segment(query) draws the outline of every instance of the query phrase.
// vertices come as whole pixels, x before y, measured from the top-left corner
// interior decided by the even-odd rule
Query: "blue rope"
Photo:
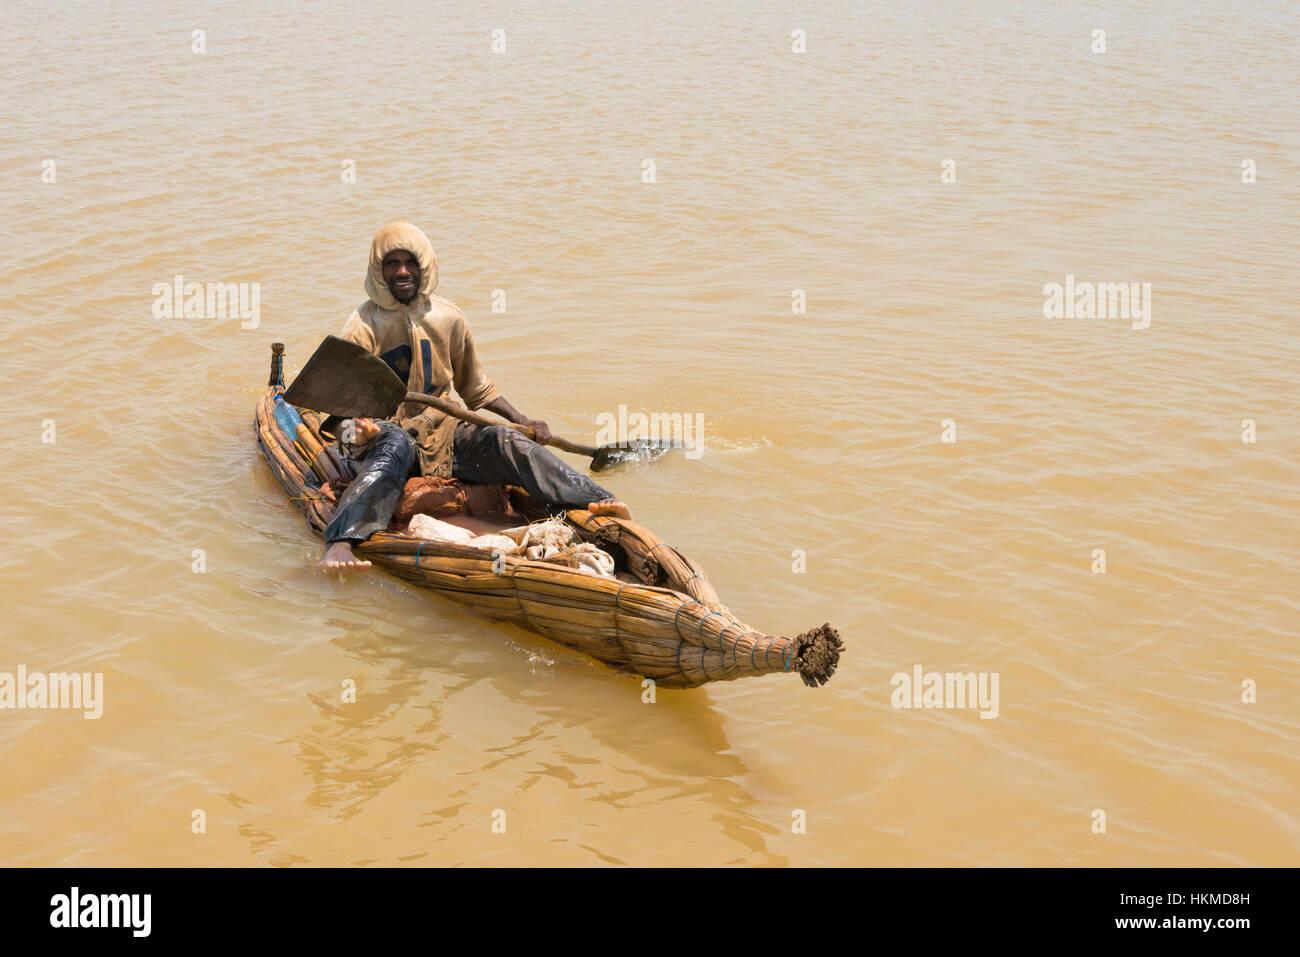
[[[416,568],[418,571],[420,560],[420,554],[424,543],[426,542],[422,541],[417,548],[416,563]]]
[[[678,619],[681,610],[689,604],[694,603],[702,603],[697,599],[691,599],[682,603],[677,610],[674,617],[674,629],[680,638],[682,637],[678,627]]]
[[[722,612],[714,610],[701,619],[699,631],[699,636],[701,640],[701,644],[703,645],[703,631],[704,625],[708,618],[713,616],[722,614]],[[725,632],[725,625],[722,630]],[[720,648],[721,646],[721,638],[720,641]]]
[[[722,665],[724,676],[726,668],[725,658],[726,650],[723,640],[725,636],[726,628],[735,623],[723,624],[719,637],[720,653],[722,657]],[[735,659],[734,644],[733,646],[733,665]]]
[[[624,582],[616,593],[615,600],[615,609],[614,622],[616,634],[616,638],[621,646],[621,634],[618,621],[619,604],[619,600],[622,590],[630,583]]]
[[[679,672],[683,678],[687,680],[688,684],[693,684],[686,676],[684,671],[681,666],[681,654],[684,642],[680,641],[682,637],[678,627],[678,618],[682,609],[687,605],[693,603],[699,603],[698,599],[691,599],[682,603],[675,612],[674,621],[674,630],[679,638],[679,646],[676,661]],[[707,671],[705,674],[707,680]]]
[[[732,646],[733,656],[733,666],[738,666],[738,660],[737,645],[734,641]],[[738,623],[733,621],[730,625],[724,626],[723,633],[725,633],[725,628],[733,625],[738,628],[744,627]],[[743,632],[742,635],[737,637],[736,642],[738,642],[740,637],[743,637]],[[724,653],[724,666],[725,664],[725,651]]]

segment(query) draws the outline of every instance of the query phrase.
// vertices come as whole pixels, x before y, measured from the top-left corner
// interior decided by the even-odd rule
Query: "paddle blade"
[[[602,446],[598,448],[590,466],[591,472],[598,472],[622,463],[635,462],[652,462],[662,458],[670,448],[678,447],[671,443],[642,440],[635,440],[627,442]]]
[[[329,415],[347,418],[355,417],[388,418],[394,414],[407,393],[407,387],[384,361],[361,346],[331,334],[323,341],[284,394],[284,399],[293,405]]]

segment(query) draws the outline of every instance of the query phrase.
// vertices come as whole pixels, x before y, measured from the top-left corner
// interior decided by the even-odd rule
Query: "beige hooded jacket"
[[[399,222],[383,227],[373,238],[364,288],[369,298],[347,319],[341,337],[361,345],[380,357],[408,384],[408,390],[448,398],[452,385],[470,409],[478,409],[501,396],[480,365],[465,316],[453,303],[432,294],[438,282],[438,269],[433,247],[423,232],[411,224]],[[394,419],[416,437],[422,475],[451,478],[453,433],[459,421],[431,408],[408,403],[400,406]],[[381,273],[384,256],[398,248],[411,252],[419,262],[421,277],[416,297],[408,305],[394,299]]]

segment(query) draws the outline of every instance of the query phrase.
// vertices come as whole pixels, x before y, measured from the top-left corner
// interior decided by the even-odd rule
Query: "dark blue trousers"
[[[581,508],[614,495],[571,468],[550,451],[505,425],[482,427],[463,422],[455,429],[453,451],[453,476],[464,482],[518,486],[549,510]],[[357,474],[339,501],[335,516],[325,532],[326,542],[347,541],[355,544],[388,527],[408,478],[418,473],[418,459],[413,438],[396,423],[382,422],[380,435],[369,444],[357,465]]]

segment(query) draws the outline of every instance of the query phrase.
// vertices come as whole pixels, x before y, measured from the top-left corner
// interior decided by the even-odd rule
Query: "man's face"
[[[382,265],[383,277],[394,298],[403,303],[410,302],[416,295],[421,280],[420,269],[417,258],[410,252],[405,250],[394,250],[385,256]]]

